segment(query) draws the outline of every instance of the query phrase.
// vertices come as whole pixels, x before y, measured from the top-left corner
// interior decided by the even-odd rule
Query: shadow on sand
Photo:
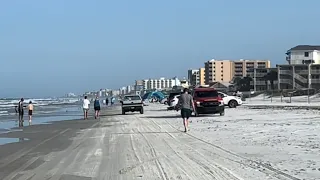
[[[164,119],[177,118],[181,118],[181,116],[179,115],[170,115],[168,116],[150,116],[140,117],[143,118],[149,118],[160,119]]]
[[[179,131],[167,132],[156,131],[152,132],[139,132],[125,133],[113,133],[111,134],[120,135],[128,135],[143,134],[166,134],[171,133],[169,134],[174,133],[180,133],[183,131]]]

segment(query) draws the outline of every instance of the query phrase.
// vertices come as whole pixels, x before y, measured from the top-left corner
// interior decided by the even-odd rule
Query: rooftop
[[[291,51],[294,50],[319,50],[320,52],[320,46],[318,45],[298,45],[290,49]]]

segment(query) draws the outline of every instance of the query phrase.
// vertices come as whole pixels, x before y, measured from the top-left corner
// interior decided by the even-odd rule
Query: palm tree
[[[268,80],[270,83],[271,89],[274,90],[274,81],[278,80],[278,72],[273,70],[273,71],[268,72],[267,75],[264,76],[266,83],[266,87],[267,85]]]

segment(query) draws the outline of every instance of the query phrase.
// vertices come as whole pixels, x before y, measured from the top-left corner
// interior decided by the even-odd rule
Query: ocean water
[[[34,113],[40,113],[38,114],[44,113],[48,113],[49,111],[53,111],[57,109],[61,109],[61,107],[66,106],[72,105],[79,104],[80,100],[81,99],[75,98],[47,98],[43,99],[25,99],[24,101],[24,105],[28,105],[29,101],[32,101],[33,105],[34,105],[35,111]],[[5,116],[11,116],[16,114],[15,110],[15,106],[17,106],[19,102],[19,99],[0,99],[0,118],[3,119],[2,117]]]
[[[81,105],[82,105],[81,100],[76,98],[48,98],[46,99],[25,99],[25,105],[27,105],[30,100],[34,103],[34,109],[32,121],[32,125],[47,123],[53,121],[70,120],[75,119],[79,119],[83,117],[83,113]],[[0,99],[0,133],[4,133],[8,132],[13,131],[12,128],[19,126],[18,119],[18,115],[15,111],[15,107],[18,103],[20,99]],[[28,126],[28,112],[26,108],[24,118],[24,126]],[[13,129],[18,131],[21,129]]]

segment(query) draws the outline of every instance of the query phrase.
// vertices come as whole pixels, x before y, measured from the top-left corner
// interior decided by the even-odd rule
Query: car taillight
[[[223,101],[223,97],[222,99],[219,95],[217,99],[221,104]]]

